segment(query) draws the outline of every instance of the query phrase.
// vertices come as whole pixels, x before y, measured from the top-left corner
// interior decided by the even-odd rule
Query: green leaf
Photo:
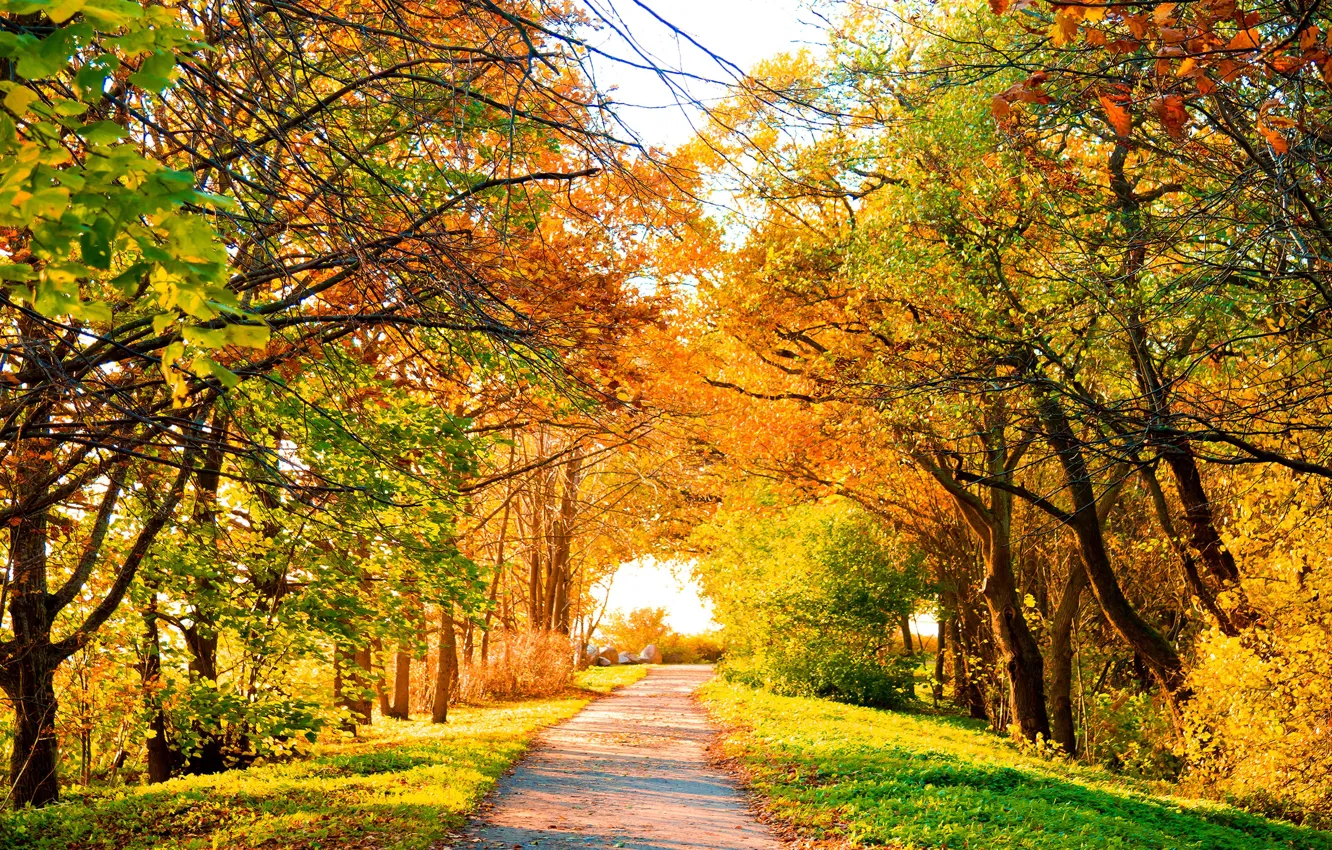
[[[105,85],[107,78],[119,68],[120,62],[114,54],[104,54],[92,58],[83,65],[75,75],[75,84],[81,99],[89,103],[94,103],[101,99],[105,92]]]
[[[115,223],[108,217],[103,215],[96,218],[86,231],[80,234],[80,244],[83,261],[94,268],[105,270],[110,268],[112,245],[115,233]]]
[[[121,140],[127,136],[126,131],[118,124],[112,121],[104,120],[85,125],[75,131],[91,145],[107,145]]]
[[[67,314],[71,317],[93,323],[106,324],[111,323],[113,316],[109,305],[100,301],[75,301],[67,307]]]
[[[69,191],[62,187],[47,187],[34,192],[22,205],[23,215],[32,218],[58,219],[68,206],[69,200]]]
[[[241,382],[239,376],[225,367],[206,357],[198,356],[193,360],[192,371],[199,377],[214,377],[225,387],[229,389],[234,388]]]
[[[84,15],[100,27],[107,29],[118,28],[143,18],[145,10],[140,4],[123,0],[87,0],[83,9]]]
[[[7,264],[0,264],[0,281],[16,282],[20,282],[32,279],[34,275],[34,271],[32,266],[28,264],[16,263],[9,263]]]
[[[176,57],[173,52],[160,50],[154,52],[143,60],[139,70],[129,76],[129,80],[143,89],[159,94],[171,84],[171,74],[175,67]]]
[[[132,297],[146,273],[151,269],[151,265],[146,263],[136,263],[125,270],[111,280],[110,284],[127,298]]]
[[[46,13],[49,18],[56,23],[63,23],[83,9],[86,4],[87,0],[60,0],[52,8],[48,8]]]
[[[60,99],[54,106],[54,110],[55,114],[65,117],[72,117],[80,115],[87,111],[88,105],[73,99]]]
[[[186,343],[203,348],[214,349],[219,348],[226,344],[229,336],[226,327],[211,329],[198,326],[184,326],[183,331],[183,337]]]
[[[66,67],[79,48],[80,43],[89,40],[93,34],[91,24],[85,22],[60,28],[40,41],[27,35],[21,37],[16,53],[19,60],[16,70],[19,76],[31,81],[40,80],[54,75]]]

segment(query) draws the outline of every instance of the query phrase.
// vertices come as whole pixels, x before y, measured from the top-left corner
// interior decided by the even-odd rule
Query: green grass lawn
[[[737,758],[772,814],[801,834],[838,845],[991,850],[1081,850],[1085,848],[1123,848],[1127,850],[1273,850],[1277,848],[1332,848],[1332,834],[1278,822],[1213,802],[1167,796],[1147,784],[1123,780],[1104,771],[1029,757],[972,721],[914,715],[849,706],[820,700],[780,697],[714,680],[701,693],[716,719],[731,728],[723,745],[726,755]]]
[[[557,698],[451,709],[449,724],[438,726],[421,721],[387,721],[368,728],[360,741],[321,746],[312,758],[288,763],[258,766],[215,776],[181,778],[157,785],[67,793],[65,802],[38,810],[0,814],[0,847],[4,850],[203,850],[263,847],[286,850],[381,848],[399,850],[427,849],[456,829],[509,765],[520,757],[538,730],[576,714],[593,696],[643,677],[645,667],[592,668],[575,677],[579,689]]]

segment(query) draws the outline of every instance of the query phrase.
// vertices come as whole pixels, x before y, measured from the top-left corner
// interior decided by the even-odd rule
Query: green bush
[[[761,687],[784,696],[819,697],[858,705],[885,708],[905,707],[913,698],[915,659],[892,655],[886,659],[860,658],[844,650],[834,650],[816,658],[740,657],[728,658],[721,668],[722,675],[729,681],[754,687]]]
[[[780,508],[764,505],[761,492],[755,504],[720,511],[694,538],[705,551],[695,570],[714,605],[714,617],[722,624],[727,656],[722,669],[727,678],[787,695],[816,696],[867,706],[902,707],[914,698],[913,662],[900,656],[899,622],[913,611],[925,588],[920,556],[903,545],[858,507],[843,501]]]

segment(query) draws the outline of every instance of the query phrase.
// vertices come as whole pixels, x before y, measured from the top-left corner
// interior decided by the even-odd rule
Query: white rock
[[[640,660],[644,663],[655,664],[659,664],[663,663],[663,656],[659,648],[654,644],[649,644],[643,649],[639,655]]]

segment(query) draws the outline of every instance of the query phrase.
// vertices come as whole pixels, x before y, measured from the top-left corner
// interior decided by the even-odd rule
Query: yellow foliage
[[[1243,590],[1261,619],[1237,637],[1228,637],[1213,629],[1198,644],[1198,663],[1192,678],[1196,694],[1189,713],[1196,734],[1189,736],[1189,757],[1204,778],[1223,792],[1265,799],[1282,808],[1291,804],[1322,814],[1332,814],[1332,687],[1332,557],[1326,543],[1332,536],[1332,513],[1327,484],[1265,470],[1259,482],[1247,493],[1225,541],[1244,566]]]

